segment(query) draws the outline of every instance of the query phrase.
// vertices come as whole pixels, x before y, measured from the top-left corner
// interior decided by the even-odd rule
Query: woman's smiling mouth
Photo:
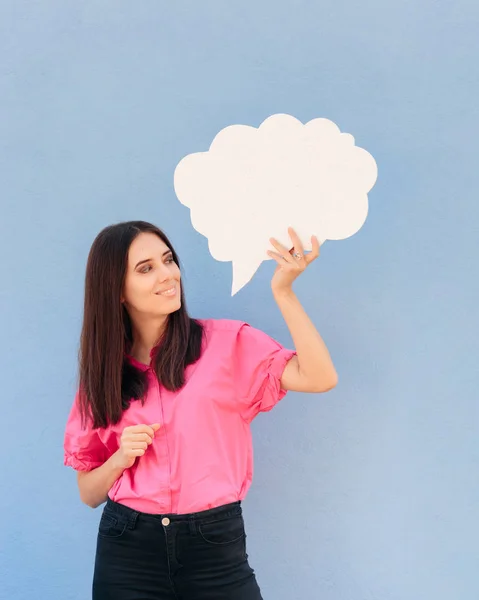
[[[169,297],[177,295],[176,294],[176,286],[174,286],[162,291],[156,292],[156,295],[160,295]]]

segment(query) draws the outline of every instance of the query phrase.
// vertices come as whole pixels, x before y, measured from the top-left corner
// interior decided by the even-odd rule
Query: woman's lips
[[[159,295],[167,297],[171,297],[176,295],[177,291],[175,286],[174,286],[162,291],[156,292],[156,295]]]

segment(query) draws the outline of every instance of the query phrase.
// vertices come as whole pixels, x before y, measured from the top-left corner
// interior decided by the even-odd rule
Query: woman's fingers
[[[320,244],[318,239],[316,236],[312,236],[311,240],[312,246],[312,250],[305,258],[308,265],[320,256]]]
[[[293,228],[289,227],[288,230],[292,243],[293,247],[291,251],[274,238],[270,238],[270,242],[278,252],[276,256],[281,256],[286,262],[292,262],[290,257],[301,265],[308,265],[319,256],[320,248],[319,242],[316,236],[311,237],[312,245],[312,251],[306,255],[304,251],[304,248],[299,237]],[[269,255],[274,257],[272,253],[268,252]]]
[[[126,427],[123,431],[122,436],[128,437],[135,436],[140,436],[136,439],[145,439],[146,442],[149,438],[151,441],[154,437],[156,432],[160,428],[160,424],[155,424],[151,426],[145,425],[139,425]]]
[[[291,262],[293,260],[291,255],[288,249],[284,246],[277,240],[274,238],[270,238],[270,242],[273,246],[278,252],[276,253],[272,253],[284,259],[284,261]]]
[[[126,454],[130,457],[139,457],[145,455],[146,451],[146,449],[140,449],[142,448],[135,449],[131,449],[131,448],[127,450]]]
[[[119,448],[116,454],[119,456],[120,464],[123,468],[130,468],[135,462],[136,458],[143,456],[147,452],[149,445],[151,445],[155,436],[156,431],[160,428],[160,424],[156,423],[151,425],[143,424],[125,427],[122,432],[119,443]]]
[[[288,232],[290,236],[291,240],[293,244],[293,250],[290,252],[296,260],[304,260],[304,250],[300,239],[293,228],[288,228]]]
[[[124,433],[122,437],[123,440],[129,442],[145,442],[149,444],[151,444],[153,440],[153,437],[145,433]]]
[[[284,267],[284,266],[288,264],[288,260],[281,254],[271,251],[267,251],[267,254],[275,260],[279,265]],[[291,265],[291,263],[293,261],[289,261]]]
[[[154,424],[156,425],[150,426],[145,424],[142,424],[138,425],[132,426],[125,428],[124,432],[125,431],[128,430],[129,432],[134,433],[146,433],[152,437],[154,436],[155,431],[159,428],[159,424]]]
[[[146,442],[137,441],[133,441],[132,443],[131,441],[130,449],[133,450],[138,450],[140,449],[145,450],[147,449],[149,444]]]
[[[155,432],[159,429],[160,425],[155,423],[151,426],[141,424],[143,425],[130,426],[125,428],[122,433],[120,441],[120,449],[126,456],[131,457],[142,456],[153,442]]]
[[[270,243],[275,247],[278,252],[276,255],[282,257],[284,261],[291,262],[290,257],[291,257],[300,264],[304,264],[308,265],[320,256],[320,244],[318,239],[315,235],[311,237],[312,250],[307,254],[305,254],[303,246],[299,237],[293,228],[287,228],[294,248],[291,251],[274,238],[270,238]],[[273,254],[268,252],[269,255],[274,257]]]

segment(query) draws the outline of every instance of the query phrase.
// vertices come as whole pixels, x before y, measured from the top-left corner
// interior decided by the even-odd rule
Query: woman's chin
[[[181,306],[181,299],[174,299],[174,301],[167,303],[169,304],[164,307],[164,313],[162,314],[171,314],[180,310]]]

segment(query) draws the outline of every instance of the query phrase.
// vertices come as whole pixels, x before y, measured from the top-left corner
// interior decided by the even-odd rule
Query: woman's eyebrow
[[[136,264],[135,269],[142,264],[155,260],[153,258],[149,258],[140,261]],[[163,257],[169,254],[173,254],[171,250],[168,250],[164,252],[162,256]]]

